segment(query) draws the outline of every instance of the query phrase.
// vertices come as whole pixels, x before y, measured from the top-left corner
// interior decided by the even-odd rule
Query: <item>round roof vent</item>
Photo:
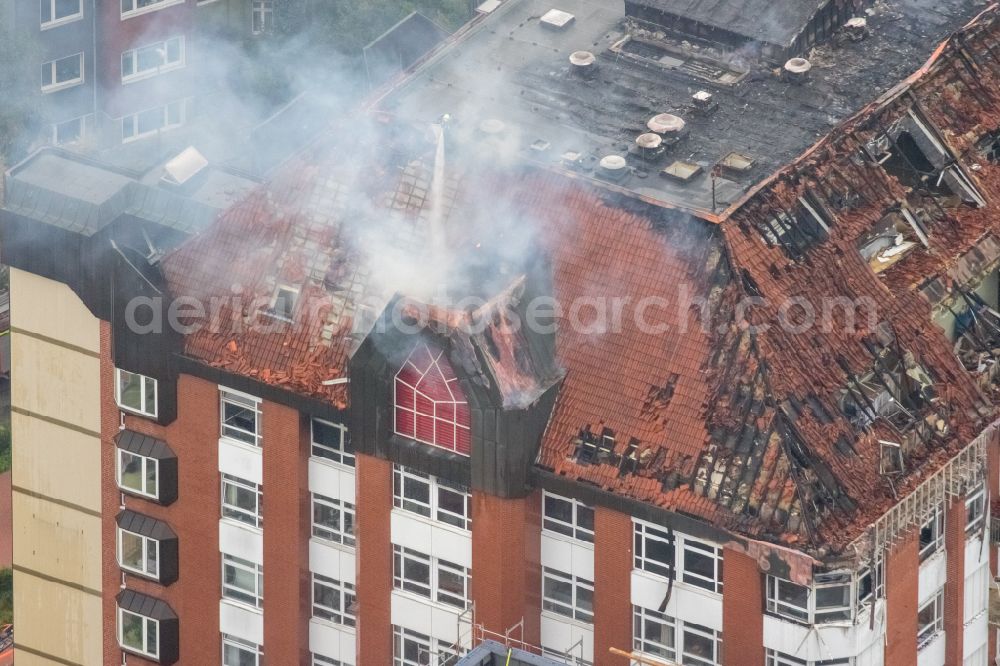
[[[684,120],[677,116],[672,114],[663,113],[655,116],[647,122],[647,127],[653,132],[660,134],[668,134],[680,132],[685,126]]]
[[[803,75],[809,72],[812,66],[808,59],[797,57],[788,60],[783,67],[787,72],[798,75]]]
[[[645,133],[640,135],[636,139],[636,143],[640,148],[647,149],[654,149],[659,148],[663,141],[662,137],[658,134],[654,133]]]
[[[499,119],[493,118],[487,118],[480,122],[479,126],[479,130],[484,133],[493,135],[501,133],[505,128],[505,123]]]
[[[863,17],[853,17],[846,22],[846,27],[853,29],[863,29],[867,28],[867,19]]]
[[[573,52],[569,57],[570,63],[575,66],[580,67],[587,67],[592,65],[596,62],[596,58],[592,52],[582,50]]]
[[[625,158],[619,155],[612,154],[604,157],[599,161],[600,168],[610,172],[617,172],[626,168],[627,164]]]

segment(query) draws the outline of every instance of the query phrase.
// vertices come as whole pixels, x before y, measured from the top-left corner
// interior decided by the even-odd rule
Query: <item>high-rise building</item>
[[[623,10],[590,0],[565,0],[556,8],[525,0],[484,3],[474,21],[258,187],[188,156],[152,176],[133,177],[56,152],[38,153],[6,174],[7,200],[0,214],[0,251],[11,272],[15,576],[18,658],[26,663],[417,666],[495,663],[510,648],[521,663],[648,664],[755,666],[986,665],[998,655],[988,604],[997,558],[990,507],[1000,485],[996,360],[1000,342],[1000,191],[999,10],[888,0],[865,12],[843,3],[725,2],[710,16],[670,0],[629,0]]]

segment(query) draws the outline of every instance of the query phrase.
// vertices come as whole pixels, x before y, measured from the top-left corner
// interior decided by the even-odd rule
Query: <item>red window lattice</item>
[[[468,456],[470,452],[470,417],[469,408],[458,379],[442,351],[431,347],[424,343],[419,343],[396,375],[394,384],[395,398],[395,432],[400,435]]]

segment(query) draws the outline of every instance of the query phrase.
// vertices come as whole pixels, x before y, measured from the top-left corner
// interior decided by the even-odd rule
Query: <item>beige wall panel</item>
[[[65,427],[21,414],[12,413],[12,428],[15,439],[12,462],[13,486],[99,512],[101,508],[101,464],[99,439]]]
[[[14,571],[14,590],[17,630],[16,642],[41,652],[75,663],[93,666],[102,664],[102,614],[101,599],[86,592],[45,580],[20,571]],[[17,655],[17,665],[30,664],[48,664],[48,660],[32,661],[32,657],[20,651]]]
[[[13,332],[11,341],[12,347],[12,405],[15,410],[25,410],[38,415],[72,424],[95,433],[100,431],[100,403],[99,359],[43,341]]]
[[[64,284],[13,268],[10,271],[11,299],[11,322],[13,327],[60,340],[75,346],[98,352],[100,339],[99,320],[95,318],[71,289]]]
[[[101,518],[14,491],[13,496],[13,550],[15,566],[22,567],[41,574],[96,590],[101,590]]]

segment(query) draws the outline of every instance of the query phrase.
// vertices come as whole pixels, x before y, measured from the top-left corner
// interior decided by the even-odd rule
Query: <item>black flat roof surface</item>
[[[683,116],[689,136],[654,165],[630,156],[629,163],[637,169],[615,185],[658,203],[700,212],[712,212],[711,168],[733,150],[755,160],[749,171],[728,174],[717,182],[718,210],[738,199],[742,192],[796,158],[838,124],[918,69],[944,39],[983,10],[970,0],[889,0],[879,3],[867,20],[871,35],[860,43],[838,38],[813,51],[810,78],[801,86],[784,81],[764,65],[757,65],[738,83],[725,85],[717,70],[692,56],[637,50],[643,58],[626,57],[610,49],[625,36],[624,3],[595,0],[507,0],[459,40],[434,55],[410,77],[380,100],[378,107],[409,123],[435,123],[444,113],[453,116],[449,131],[480,142],[489,160],[522,159],[564,169],[561,157],[568,150],[591,156],[589,164],[608,154],[625,155],[652,116],[665,112]],[[597,74],[588,80],[570,73],[569,54],[586,49],[599,57]],[[658,174],[676,159],[701,165],[702,173],[684,184]],[[574,14],[575,20],[562,31],[541,25],[540,17],[553,7]],[[712,94],[718,110],[708,115],[695,114],[691,96],[702,89]],[[494,118],[504,122],[504,132],[486,137],[478,128],[483,120]],[[583,168],[578,175],[599,180],[594,169]],[[536,141],[548,147],[540,152],[529,147]],[[708,72],[714,83],[698,75]]]

